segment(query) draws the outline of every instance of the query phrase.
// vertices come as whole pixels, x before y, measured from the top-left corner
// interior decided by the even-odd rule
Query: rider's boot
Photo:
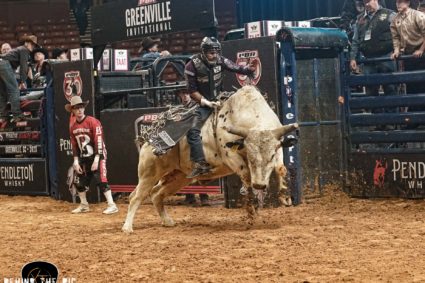
[[[194,167],[192,171],[187,177],[188,178],[194,178],[198,176],[206,174],[210,172],[211,168],[210,164],[205,161],[206,160],[202,160],[198,162],[196,162],[194,163]]]

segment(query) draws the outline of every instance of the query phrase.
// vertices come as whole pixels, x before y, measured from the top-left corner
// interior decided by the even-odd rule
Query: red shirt
[[[81,158],[93,158],[97,154],[106,159],[106,151],[104,143],[103,132],[102,126],[99,120],[90,116],[86,116],[81,122],[75,121],[70,127],[70,135],[73,153],[73,157],[77,156]]]

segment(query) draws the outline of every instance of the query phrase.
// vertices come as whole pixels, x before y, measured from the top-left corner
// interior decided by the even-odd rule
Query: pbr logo
[[[139,4],[138,4],[139,6],[153,4],[157,2],[156,0],[139,0]]]
[[[79,71],[70,71],[65,73],[64,78],[63,88],[65,97],[69,102],[73,96],[80,96],[82,95],[83,87],[83,83]]]
[[[255,67],[256,65],[256,69],[254,73],[253,78],[250,78],[246,75],[240,74],[236,74],[236,77],[238,82],[241,86],[250,85],[257,85],[261,78],[261,74],[262,68],[258,50],[247,50],[245,51],[239,52],[237,53],[237,57],[236,64],[240,66],[246,66],[250,64],[251,62]]]

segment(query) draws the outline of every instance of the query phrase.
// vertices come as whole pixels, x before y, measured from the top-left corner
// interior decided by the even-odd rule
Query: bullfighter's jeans
[[[187,139],[190,146],[190,157],[191,161],[195,162],[199,162],[205,160],[205,157],[203,149],[202,138],[200,134],[202,126],[213,110],[207,107],[199,107],[195,112],[195,118],[192,127],[187,134]]]
[[[7,102],[10,102],[11,106],[11,112],[13,115],[17,115],[21,113],[20,106],[20,93],[14,72],[8,60],[0,60],[0,116],[6,116],[6,110]]]

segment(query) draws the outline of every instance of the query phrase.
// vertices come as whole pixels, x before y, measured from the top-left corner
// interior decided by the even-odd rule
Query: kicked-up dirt
[[[127,235],[120,231],[126,215],[127,205],[123,200],[118,201],[120,212],[113,215],[101,215],[106,204],[92,204],[90,213],[74,215],[69,212],[77,205],[51,199],[47,197],[20,197],[0,196],[0,280],[19,277],[22,266],[30,261],[43,260],[53,263],[59,268],[60,278],[75,278],[77,282],[313,282],[425,282],[425,202],[406,200],[375,200],[353,199],[336,189],[329,189],[323,197],[309,200],[298,206],[272,209],[262,209],[253,227],[245,223],[245,209],[227,209],[218,204],[208,207],[176,206],[176,197],[168,203],[167,209],[178,225],[172,228],[162,227],[152,204],[141,205],[136,215],[133,235]]]

